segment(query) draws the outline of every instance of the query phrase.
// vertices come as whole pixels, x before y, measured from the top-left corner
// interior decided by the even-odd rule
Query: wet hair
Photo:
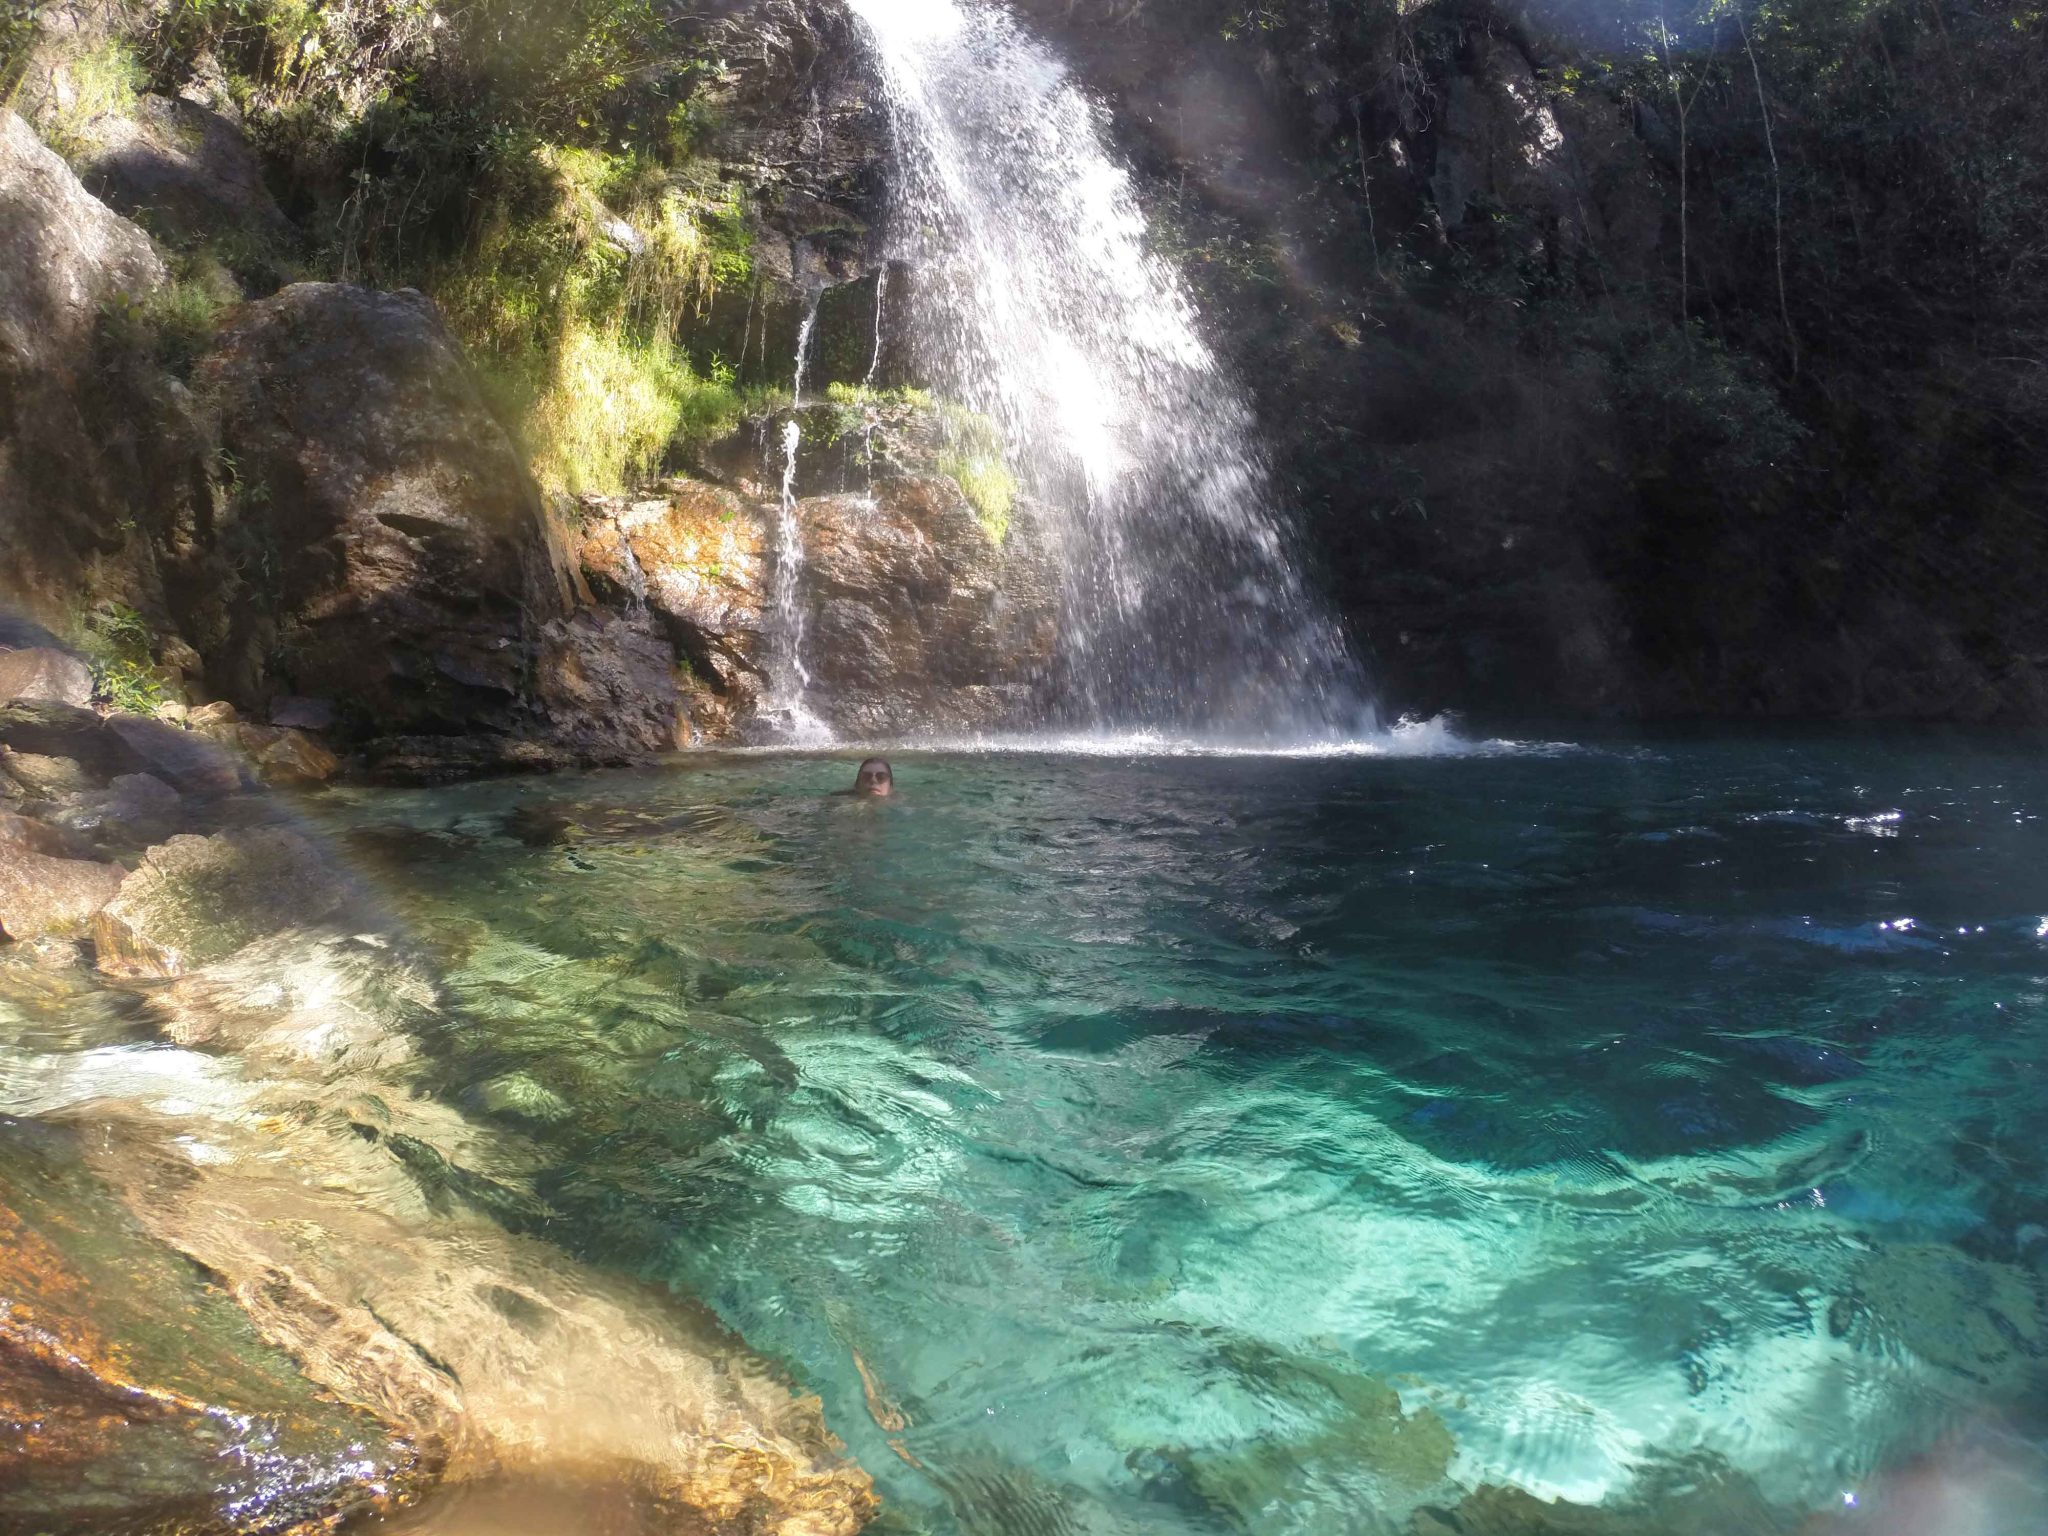
[[[886,795],[893,792],[893,773],[889,763],[884,759],[877,757],[863,761],[858,769],[854,789],[857,795]]]

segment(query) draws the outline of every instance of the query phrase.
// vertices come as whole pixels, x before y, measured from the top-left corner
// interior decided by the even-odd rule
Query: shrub
[[[47,143],[67,160],[77,160],[90,148],[94,125],[103,118],[127,116],[134,111],[138,96],[147,83],[146,73],[130,48],[118,38],[108,38],[69,57],[62,66],[63,90],[54,88],[44,95],[36,125]]]
[[[109,601],[100,603],[84,614],[76,628],[76,640],[91,669],[95,698],[127,713],[150,714],[164,701],[165,693],[155,668],[154,638],[148,625],[134,609]]]

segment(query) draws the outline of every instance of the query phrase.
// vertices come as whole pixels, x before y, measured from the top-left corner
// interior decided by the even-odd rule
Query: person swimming
[[[893,795],[893,774],[890,764],[882,758],[871,758],[861,762],[851,794],[864,798],[885,798]]]

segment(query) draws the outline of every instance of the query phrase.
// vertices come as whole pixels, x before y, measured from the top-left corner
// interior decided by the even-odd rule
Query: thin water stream
[[[783,469],[778,512],[776,549],[770,606],[772,617],[768,690],[760,708],[782,739],[793,745],[816,745],[831,740],[831,731],[812,709],[808,696],[812,678],[804,656],[808,624],[802,601],[802,573],[805,562],[804,534],[798,508],[797,481],[803,436],[801,422],[805,388],[824,290],[814,288],[809,298],[797,339],[790,415],[782,430]]]

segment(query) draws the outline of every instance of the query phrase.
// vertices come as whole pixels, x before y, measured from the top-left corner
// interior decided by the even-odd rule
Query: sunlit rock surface
[[[751,708],[761,688],[767,557],[761,513],[730,491],[695,480],[674,479],[639,498],[581,497],[577,506],[576,555],[582,578],[604,603],[649,620],[685,665],[681,685],[688,725],[685,742],[730,736],[737,718]]]
[[[814,424],[838,422],[801,473],[797,521],[806,551],[797,596],[807,615],[813,708],[843,737],[978,731],[1028,723],[1039,703],[1058,637],[1056,578],[1044,522],[1028,502],[1015,505],[1005,527],[991,531],[954,480],[933,472],[929,429],[892,410],[888,429],[864,445],[859,425],[831,407],[807,414]],[[580,499],[577,555],[583,579],[600,599],[651,618],[689,667],[683,685],[693,739],[716,741],[745,734],[764,690],[771,587],[779,559],[769,470],[751,432],[741,432],[714,455],[731,487],[687,479],[667,480],[656,497]],[[857,452],[866,447],[882,470],[871,477]]]
[[[228,775],[232,792],[186,796],[132,769],[138,723],[176,732],[190,748],[188,776],[227,756],[197,733],[36,705],[0,710],[0,738],[67,754],[78,784],[20,807],[0,826],[0,870],[72,863],[118,884],[86,936],[74,921],[33,944],[0,945],[0,1526],[104,1535],[138,1529],[240,1535],[296,1529],[429,1486],[527,1477],[633,1490],[674,1529],[850,1536],[876,1508],[867,1478],[826,1430],[815,1402],[751,1354],[713,1321],[666,1296],[586,1268],[547,1240],[549,1209],[531,1151],[510,1128],[485,1126],[430,1095],[435,1050],[470,1026],[400,928],[286,810]],[[127,801],[132,815],[81,814]]]
[[[414,1449],[369,1413],[321,1393],[198,1269],[150,1239],[81,1167],[78,1138],[0,1120],[0,1528],[100,1536],[129,1531],[278,1531],[381,1505],[418,1487],[423,1469]]]

